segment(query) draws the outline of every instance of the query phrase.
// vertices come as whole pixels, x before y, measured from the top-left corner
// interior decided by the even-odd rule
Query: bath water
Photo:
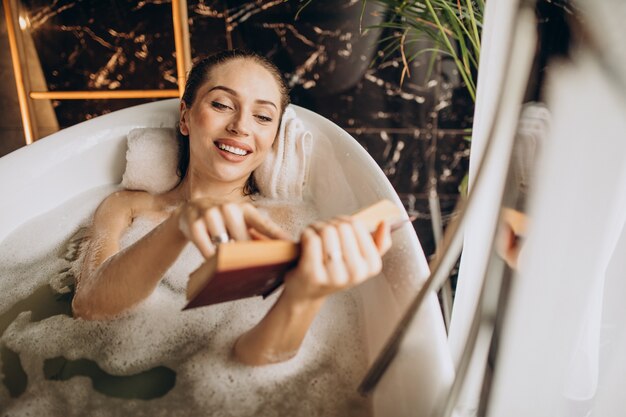
[[[244,366],[232,360],[230,353],[235,339],[257,323],[276,300],[277,293],[267,299],[251,298],[182,312],[186,277],[203,259],[190,244],[153,294],[132,312],[115,320],[106,322],[75,320],[69,315],[67,294],[51,295],[50,284],[58,291],[66,291],[76,270],[85,236],[84,229],[98,204],[114,188],[106,187],[90,191],[23,225],[0,244],[0,326],[4,384],[0,385],[0,410],[3,415],[108,415],[315,416],[359,416],[371,414],[370,403],[356,394],[356,387],[365,370],[366,360],[358,295],[351,291],[336,294],[329,298],[310,329],[297,356],[283,363],[259,367]],[[285,202],[277,203],[260,200],[256,203],[271,217],[278,221],[294,236],[317,216],[308,205]],[[122,246],[129,245],[155,226],[148,219],[136,219],[122,239]],[[29,301],[34,295],[48,297],[46,302]],[[155,387],[142,389],[137,381]],[[40,311],[45,303],[49,311]],[[55,301],[55,296],[66,300]]]

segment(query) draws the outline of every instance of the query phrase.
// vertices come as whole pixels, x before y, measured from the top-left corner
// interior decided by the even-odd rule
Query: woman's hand
[[[201,199],[186,203],[177,210],[175,215],[178,216],[178,226],[183,235],[196,246],[205,258],[213,256],[215,252],[216,244],[226,242],[230,240],[271,239],[289,239],[288,235],[275,223],[261,214],[251,203],[243,203],[239,204],[233,203],[220,204],[208,199]]]
[[[338,291],[352,287],[379,273],[382,268],[382,256],[391,246],[390,230],[387,224],[381,223],[372,236],[362,223],[345,218],[341,218],[325,223],[317,224],[306,229],[301,236],[302,253],[297,267],[288,273],[285,279],[285,287],[279,298],[261,322],[240,337],[234,345],[234,357],[240,362],[251,365],[262,365],[287,360],[296,354],[310,326],[322,305],[326,296]]]
[[[391,239],[389,226],[385,223],[381,223],[372,236],[361,222],[352,220],[348,218],[339,218],[327,223],[317,224],[306,229],[301,236],[302,252],[300,260],[296,268],[288,274],[285,280],[284,295],[292,300],[317,301],[335,292],[353,287],[378,274],[382,269],[382,257],[391,246]]]
[[[517,269],[519,257],[523,246],[524,239],[527,233],[528,225],[528,217],[523,212],[509,208],[504,207],[501,212],[498,230],[496,237],[496,251],[512,269]]]

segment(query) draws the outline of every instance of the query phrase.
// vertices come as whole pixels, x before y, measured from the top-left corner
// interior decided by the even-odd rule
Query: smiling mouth
[[[216,143],[216,145],[219,149],[235,155],[242,156],[246,156],[249,152],[243,149],[221,143]]]

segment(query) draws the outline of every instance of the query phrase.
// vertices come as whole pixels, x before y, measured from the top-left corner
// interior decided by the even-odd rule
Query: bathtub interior
[[[1,195],[6,196],[0,203],[0,242],[21,225],[38,216],[91,189],[120,183],[125,166],[126,134],[135,127],[170,127],[176,125],[178,110],[178,100],[166,100],[133,107],[93,119],[59,132],[0,159]],[[424,415],[432,410],[436,401],[451,381],[453,372],[446,342],[445,329],[434,294],[419,313],[394,363],[373,395],[374,415]],[[318,211],[325,217],[349,212],[385,197],[401,205],[392,186],[375,162],[351,136],[330,121],[308,110],[295,106],[296,112],[313,134],[313,138],[331,149],[335,160],[329,162],[328,153],[313,151],[307,194],[316,202]],[[373,361],[411,297],[428,274],[428,266],[414,230],[409,225],[394,233],[394,249],[386,256],[383,274],[358,288],[364,320],[369,362]]]

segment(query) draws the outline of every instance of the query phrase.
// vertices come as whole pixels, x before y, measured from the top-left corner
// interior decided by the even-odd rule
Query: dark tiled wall
[[[427,71],[429,55],[425,54],[411,63],[411,76],[401,84],[402,60],[398,52],[375,62],[382,54],[378,39],[392,35],[389,31],[371,30],[359,31],[384,20],[386,10],[369,4],[362,22],[358,21],[362,3],[357,0],[315,0],[294,20],[300,1],[217,1],[189,0],[189,23],[193,58],[230,47],[245,47],[267,56],[281,68],[290,84],[294,103],[318,112],[346,129],[368,150],[389,177],[408,209],[419,216],[414,224],[427,254],[433,253],[434,247],[428,203],[429,191],[437,190],[445,220],[450,215],[458,197],[458,186],[467,170],[469,150],[465,129],[471,125],[472,103],[465,93],[451,62],[438,60],[432,72]],[[176,78],[171,3],[163,0],[130,1],[22,0],[29,13],[30,30],[39,53],[50,90],[115,89],[176,89]],[[98,115],[139,103],[146,100],[98,100],[94,101],[59,101],[54,103],[61,126],[68,126]],[[419,41],[422,47],[430,46],[427,41]]]

